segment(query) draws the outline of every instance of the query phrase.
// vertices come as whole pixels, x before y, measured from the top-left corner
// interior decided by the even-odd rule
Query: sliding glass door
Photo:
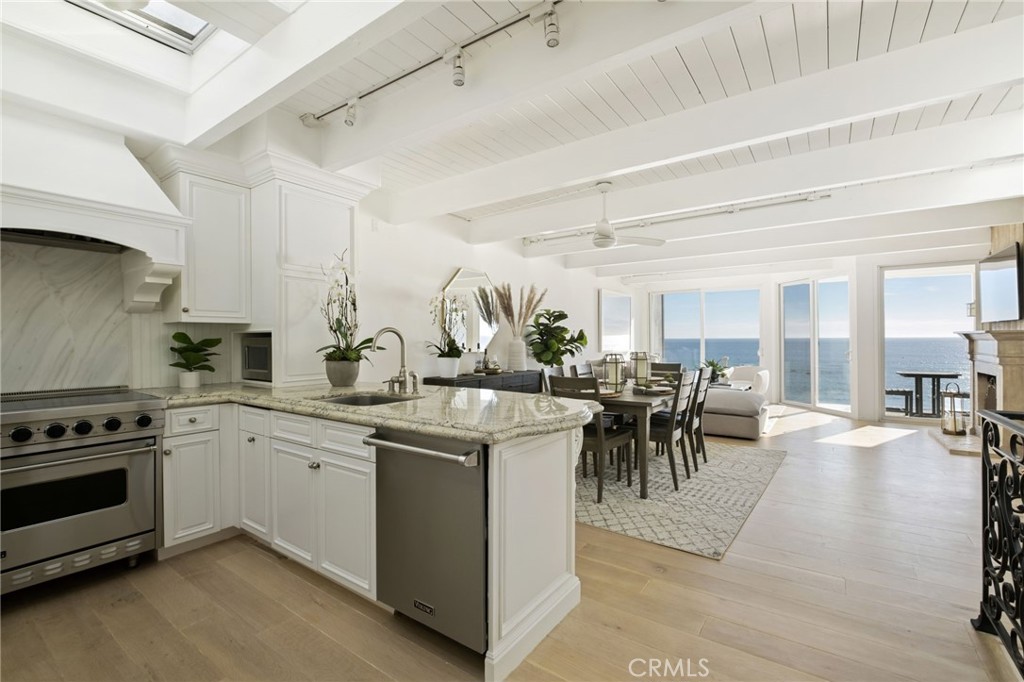
[[[814,365],[812,338],[811,309],[811,286],[809,282],[782,285],[782,364],[783,368],[782,385],[782,396],[784,401],[806,405],[813,404],[813,392],[812,369]]]
[[[826,280],[797,282],[781,286],[782,311],[782,396],[784,401],[838,411],[850,411],[850,342],[849,287],[847,278],[835,278]]]
[[[651,298],[654,311],[660,307],[660,328],[655,324],[653,335],[655,342],[653,350],[669,362],[679,362],[689,369],[698,368],[706,359],[725,360],[731,365],[760,365],[760,292],[756,289],[745,290],[699,291],[665,293]]]

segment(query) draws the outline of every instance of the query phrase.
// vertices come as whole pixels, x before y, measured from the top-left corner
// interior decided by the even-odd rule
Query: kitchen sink
[[[341,405],[356,406],[372,406],[389,404],[416,399],[422,396],[408,395],[401,395],[381,393],[371,393],[367,394],[352,394],[319,399],[323,402],[327,402]]]

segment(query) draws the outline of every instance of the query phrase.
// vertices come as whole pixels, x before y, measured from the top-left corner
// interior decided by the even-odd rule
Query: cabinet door
[[[314,531],[315,525],[314,472],[313,466],[316,462],[316,450],[299,445],[271,439],[271,541],[274,548],[307,566],[315,568]]]
[[[163,474],[164,546],[169,546],[205,535],[219,530],[219,431],[211,431],[202,433],[164,439]]]
[[[270,524],[270,438],[243,431],[239,435],[240,523],[242,528],[267,541],[271,541]]]
[[[321,468],[315,472],[319,504],[317,529],[318,533],[318,570],[326,576],[371,598],[376,596],[375,464],[368,461],[340,455],[320,453]]]
[[[169,311],[170,317],[181,321],[238,323],[250,321],[250,252],[249,189],[242,187],[190,174],[182,174],[176,179],[175,198],[181,212],[192,219],[186,242],[186,263],[181,275],[177,309]]]

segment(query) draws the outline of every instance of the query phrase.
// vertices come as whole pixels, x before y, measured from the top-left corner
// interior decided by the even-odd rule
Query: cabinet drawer
[[[239,430],[263,436],[269,435],[270,411],[263,409],[241,406],[239,409]]]
[[[315,419],[305,416],[276,412],[271,412],[271,438],[307,445],[314,445],[314,431]]]
[[[373,428],[325,420],[318,420],[316,447],[322,450],[372,461],[373,449],[361,442],[364,437],[374,432]]]
[[[166,424],[165,435],[171,436],[219,429],[219,410],[217,404],[199,407],[189,408],[178,408],[166,411]]]

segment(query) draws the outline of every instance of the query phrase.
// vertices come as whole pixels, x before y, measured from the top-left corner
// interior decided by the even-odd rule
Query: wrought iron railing
[[[1017,668],[1019,674],[1024,678],[1024,628],[1021,623],[1024,610],[1024,502],[1024,412],[998,412],[981,410],[983,439],[981,460],[983,556],[982,597],[979,616],[971,622],[977,630],[999,636]]]

